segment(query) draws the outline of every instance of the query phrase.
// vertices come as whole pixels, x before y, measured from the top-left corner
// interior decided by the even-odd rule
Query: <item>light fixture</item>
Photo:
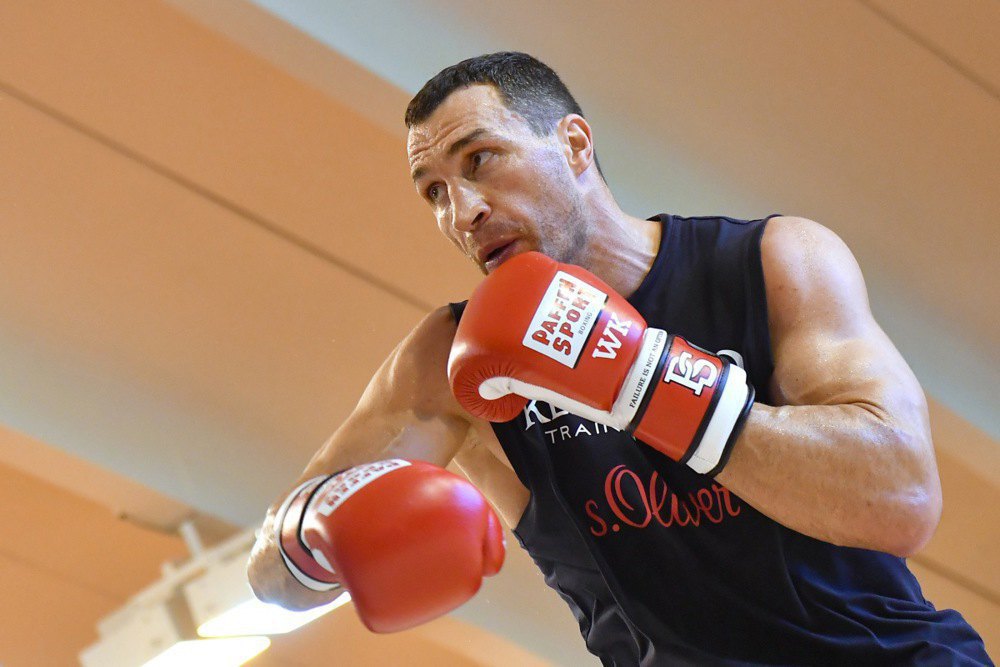
[[[188,604],[199,636],[210,637],[245,635],[269,635],[286,633],[304,625],[350,601],[350,595],[345,592],[329,604],[302,612],[292,612],[277,605],[262,603],[254,597],[247,582],[246,569],[248,549],[233,552],[217,554],[206,571],[183,586],[183,594]]]
[[[344,593],[333,602],[307,611],[297,612],[287,610],[277,605],[263,603],[256,600],[245,601],[198,626],[198,635],[202,637],[222,637],[263,634],[269,635],[282,634],[292,631],[318,618],[350,601],[350,594]]]
[[[267,637],[249,636],[212,639],[191,640],[178,642],[165,651],[146,663],[141,667],[190,667],[200,665],[210,665],[214,667],[238,667],[270,647],[270,641]]]
[[[280,607],[259,602],[250,591],[245,569],[255,537],[252,530],[241,533],[209,549],[203,548],[192,523],[186,522],[178,528],[193,556],[178,568],[166,563],[161,579],[131,598],[125,607],[98,622],[99,641],[83,650],[79,656],[83,667],[190,667],[202,665],[217,667],[238,667],[268,648],[270,641],[265,635],[289,632],[348,602],[351,598],[345,593],[328,605],[305,612],[291,612]]]
[[[80,657],[83,667],[156,667],[204,665],[235,667],[244,663],[267,648],[271,643],[267,637],[260,636],[191,641],[194,637],[193,625],[182,599],[175,594],[159,599],[149,596],[135,601],[127,607],[104,619],[98,625],[100,641],[81,652]]]

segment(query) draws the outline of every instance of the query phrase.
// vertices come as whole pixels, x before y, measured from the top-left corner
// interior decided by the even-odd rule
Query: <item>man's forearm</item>
[[[756,403],[728,464],[716,479],[767,516],[799,532],[835,544],[872,549],[905,556],[916,551],[931,537],[940,513],[940,489],[930,443],[924,440],[923,428],[906,428],[895,425],[870,406],[855,404],[824,406],[769,406]]]

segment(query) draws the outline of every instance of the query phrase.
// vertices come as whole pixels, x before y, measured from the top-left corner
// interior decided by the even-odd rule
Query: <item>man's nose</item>
[[[452,196],[453,216],[453,226],[456,231],[465,233],[474,231],[484,223],[490,214],[490,208],[482,194],[477,189],[459,185]]]

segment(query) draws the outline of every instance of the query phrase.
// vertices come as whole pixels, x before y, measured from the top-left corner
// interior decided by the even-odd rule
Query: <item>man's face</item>
[[[548,137],[537,137],[523,118],[506,108],[495,88],[477,84],[451,93],[427,120],[410,128],[407,145],[411,171],[417,191],[432,208],[440,230],[486,274],[517,253],[536,249],[560,261],[573,263],[582,252],[586,239],[586,223],[582,214],[582,199],[575,175],[567,162],[567,150],[555,129]]]

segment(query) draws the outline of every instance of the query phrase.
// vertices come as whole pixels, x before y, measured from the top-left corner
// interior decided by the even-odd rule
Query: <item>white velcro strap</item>
[[[277,544],[281,546],[282,528],[287,513],[290,506],[297,496],[308,486],[314,483],[319,477],[315,477],[304,482],[297,487],[290,493],[286,497],[279,509],[275,515],[276,519],[274,523],[274,536]]]
[[[298,582],[311,590],[323,592],[334,590],[341,587],[339,583],[324,582],[316,579],[303,572],[285,552],[282,546],[282,539],[281,530],[289,508],[297,496],[307,487],[314,483],[318,478],[312,478],[303,483],[287,496],[276,514],[275,529],[275,538],[278,549],[284,563],[289,571]],[[317,561],[321,566],[330,572],[335,573],[324,557],[323,562]]]
[[[286,566],[295,579],[305,587],[315,591],[324,592],[331,591],[340,588],[341,584],[337,582],[326,582],[320,581],[308,575],[301,570],[296,565],[279,546],[279,551]],[[336,574],[325,558],[322,561],[316,560],[323,568],[334,574]]]
[[[727,380],[715,409],[700,441],[686,464],[700,474],[706,474],[717,466],[723,454],[727,443],[745,406],[749,393],[746,372],[735,364],[730,364]]]
[[[654,375],[669,337],[666,331],[661,329],[649,328],[644,331],[642,343],[638,354],[613,405],[612,409],[615,419],[624,425],[615,427],[623,430],[631,423],[643,401],[644,395],[655,380]]]

